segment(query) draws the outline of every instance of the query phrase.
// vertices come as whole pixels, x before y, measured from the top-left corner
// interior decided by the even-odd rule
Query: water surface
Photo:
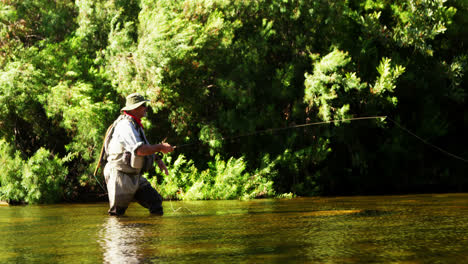
[[[0,206],[0,263],[231,263],[468,263],[468,194],[438,194],[433,195],[383,196],[355,197],[276,199],[245,201],[205,201],[183,202],[168,201],[164,203],[165,216],[152,216],[138,204],[132,204],[123,218],[107,217],[107,203],[89,204],[67,204],[40,206]]]

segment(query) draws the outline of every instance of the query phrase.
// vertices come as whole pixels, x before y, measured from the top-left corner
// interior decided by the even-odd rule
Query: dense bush
[[[241,158],[237,159],[231,158],[227,161],[222,161],[220,155],[216,155],[214,162],[209,162],[207,170],[199,171],[191,160],[187,161],[184,155],[179,155],[173,163],[172,158],[168,157],[165,161],[170,167],[168,176],[161,177],[158,185],[158,178],[153,178],[152,183],[159,191],[164,198],[169,199],[195,200],[210,199],[248,199],[264,197],[274,197],[275,193],[272,180],[275,176],[275,172],[271,169],[272,165],[266,159],[265,167],[252,173],[246,172],[246,162]]]
[[[0,143],[0,161],[1,165],[0,172],[0,199],[15,203],[23,202],[32,203],[51,203],[63,200],[63,188],[65,179],[68,173],[67,169],[64,165],[65,159],[60,159],[52,154],[47,150],[41,148],[30,158],[26,161],[22,159],[19,151],[13,151],[3,139]]]
[[[23,201],[27,193],[26,189],[21,185],[22,179],[22,174],[25,163],[21,157],[19,151],[14,151],[12,147],[7,144],[8,143],[1,139],[0,144],[0,200],[4,200],[15,203]]]
[[[22,182],[21,183],[26,192],[24,200],[29,203],[51,203],[63,200],[63,191],[62,187],[68,172],[67,168],[63,166],[64,160],[60,159],[52,154],[47,150],[40,148],[28,161],[27,163],[23,168]]]

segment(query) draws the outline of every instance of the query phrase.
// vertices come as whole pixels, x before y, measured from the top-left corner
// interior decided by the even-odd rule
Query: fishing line
[[[428,145],[437,150],[445,154],[454,158],[465,162],[468,163],[468,160],[449,152],[431,143],[412,132],[395,121],[388,117],[387,118],[401,129],[413,136],[424,143],[424,144]]]
[[[333,123],[337,122],[354,121],[360,120],[379,119],[384,119],[387,117],[385,116],[371,116],[369,117],[363,117],[349,118],[334,120],[326,121],[322,121],[310,123],[295,125],[286,127],[278,128],[273,128],[247,133],[235,136],[229,137],[224,137],[217,139],[213,139],[216,140],[224,141],[229,140],[233,140],[239,138],[255,135],[267,132],[271,133],[280,131],[285,130],[298,128],[317,125]],[[189,146],[203,144],[199,142],[200,143],[191,143],[179,145],[175,146],[176,148],[187,147]]]
[[[98,179],[96,175],[93,174],[94,177],[97,182],[102,189],[105,193],[104,195],[108,194],[106,187],[105,189],[104,187]]]
[[[186,207],[179,207],[178,209],[174,209],[173,205],[172,204],[172,199],[169,199],[170,204],[171,208],[171,209],[174,213],[179,211],[181,209],[186,209],[192,214],[196,213],[195,212]]]

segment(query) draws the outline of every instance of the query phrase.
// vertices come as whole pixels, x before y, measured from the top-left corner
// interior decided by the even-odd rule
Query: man
[[[147,107],[146,104],[150,100],[146,100],[141,94],[133,93],[126,97],[126,103],[125,107],[121,109],[122,114],[119,117],[109,129],[104,142],[105,157],[107,157],[107,163],[104,169],[104,176],[106,181],[110,206],[109,215],[120,215],[124,214],[130,202],[134,199],[147,209],[153,214],[163,215],[162,198],[159,193],[155,190],[145,178],[141,176],[143,172],[151,170],[155,158],[160,169],[168,175],[168,171],[160,156],[154,153],[166,153],[171,152],[175,149],[169,143],[154,144],[150,144],[145,136],[141,122],[141,118],[146,116]]]

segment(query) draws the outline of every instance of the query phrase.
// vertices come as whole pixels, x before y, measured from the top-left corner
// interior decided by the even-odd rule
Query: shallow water
[[[0,206],[0,263],[208,263],[468,263],[468,194],[439,194],[434,195],[382,196],[358,197],[275,199],[244,201],[224,201],[164,202],[165,216],[152,216],[138,204],[132,204],[123,218],[107,217],[107,204],[66,204],[42,206]]]

